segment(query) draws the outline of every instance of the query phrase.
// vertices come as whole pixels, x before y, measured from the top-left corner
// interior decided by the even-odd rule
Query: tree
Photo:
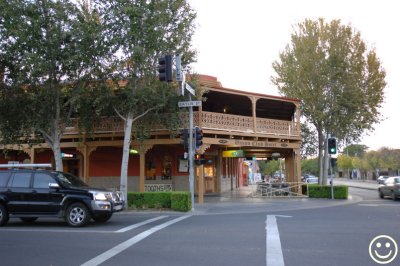
[[[318,155],[318,150],[317,141],[315,133],[315,129],[314,131],[311,124],[301,123],[301,133],[302,139],[301,150],[301,154],[303,159],[310,157],[312,157]]]
[[[270,175],[271,176],[277,171],[280,169],[279,166],[279,161],[277,160],[270,160],[268,161],[259,161],[260,170],[262,174]]]
[[[130,142],[131,144],[133,126],[137,125],[135,132],[142,133],[138,140],[145,136],[145,124],[153,120],[148,118],[151,114],[153,118],[160,117],[154,114],[163,112],[167,109],[177,108],[176,97],[176,84],[167,84],[159,82],[156,73],[156,69],[158,58],[165,54],[182,55],[182,63],[186,65],[194,60],[195,52],[191,47],[191,40],[194,33],[194,21],[196,14],[190,7],[186,0],[156,0],[152,1],[136,0],[116,0],[103,2],[101,17],[106,25],[105,35],[110,43],[110,53],[116,57],[111,67],[110,78],[115,81],[112,88],[114,92],[112,100],[113,108],[118,116],[124,121],[124,138],[121,168],[121,176],[120,187],[126,197],[127,193],[127,180]],[[161,120],[157,121],[169,122],[169,120]],[[120,80],[124,81],[122,87]]]
[[[353,144],[348,146],[343,149],[343,154],[347,154],[348,156],[352,156],[352,157],[356,156],[363,157],[366,152],[367,152],[368,148],[368,146],[361,144]]]
[[[77,105],[80,93],[91,84],[91,81],[99,79],[98,59],[105,50],[103,46],[101,25],[95,12],[89,12],[87,4],[77,5],[65,0],[59,1],[44,0],[40,1],[18,0],[0,1],[0,54],[1,58],[0,71],[1,94],[0,115],[4,119],[0,129],[3,137],[16,143],[21,136],[36,136],[36,141],[43,140],[50,146],[53,152],[57,170],[63,170],[60,142],[66,126],[70,124],[74,113],[79,112]],[[6,108],[11,107],[11,112]],[[12,128],[14,133],[10,134]]]
[[[306,173],[311,174],[318,176],[318,159],[316,158],[312,158],[314,159],[306,159],[302,160],[301,165],[301,169],[302,173]]]
[[[338,168],[343,170],[347,170],[347,174],[349,178],[350,176],[350,170],[354,168],[353,167],[352,161],[353,163],[352,157],[349,156],[345,154],[340,154],[337,158],[337,162]]]
[[[317,132],[319,161],[319,172],[323,179],[322,183],[326,184],[328,167],[327,145],[326,141],[328,133],[332,134],[340,140],[345,139],[351,142],[358,141],[364,131],[373,130],[373,125],[381,120],[379,109],[383,102],[383,90],[386,86],[385,77],[385,72],[382,68],[374,49],[368,50],[359,32],[349,26],[342,26],[339,20],[334,20],[327,24],[322,18],[316,21],[306,20],[298,25],[291,37],[291,44],[287,45],[285,50],[279,54],[279,59],[272,64],[276,74],[271,79],[281,93],[286,96],[300,98],[302,102],[302,114],[307,122],[311,123]]]

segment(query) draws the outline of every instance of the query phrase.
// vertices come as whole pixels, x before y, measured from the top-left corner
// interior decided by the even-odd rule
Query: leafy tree
[[[374,49],[368,50],[359,32],[348,26],[341,25],[340,20],[334,20],[328,23],[321,18],[315,21],[306,20],[298,25],[291,37],[291,44],[287,45],[285,50],[279,54],[279,59],[272,64],[276,74],[271,79],[281,93],[286,96],[300,98],[302,102],[302,114],[306,120],[314,126],[317,133],[319,153],[319,172],[323,179],[322,183],[326,184],[328,167],[327,145],[326,141],[328,133],[333,134],[339,139],[346,139],[350,141],[357,141],[365,130],[373,130],[373,125],[381,120],[379,109],[383,102],[383,90],[386,86],[385,77],[385,72],[382,68]]]
[[[400,169],[400,151],[398,150],[392,149],[385,147],[383,147],[377,151],[378,155],[380,159],[381,165],[382,168],[386,168],[390,170],[395,170]]]
[[[344,148],[343,153],[343,154],[347,154],[348,156],[352,156],[352,157],[356,156],[363,157],[366,152],[367,152],[368,148],[368,146],[361,144],[353,144]]]
[[[114,55],[115,59],[110,69],[110,76],[114,82],[112,85],[114,93],[112,99],[113,108],[116,113],[124,122],[124,136],[123,153],[121,167],[121,190],[127,195],[127,175],[130,144],[134,127],[138,140],[146,137],[146,123],[163,122],[170,122],[170,120],[160,119],[160,114],[172,110],[176,111],[177,106],[176,99],[176,92],[177,88],[172,85],[159,82],[156,75],[157,59],[165,54],[181,54],[184,66],[193,61],[196,52],[191,48],[191,40],[194,33],[194,20],[196,15],[186,0],[156,0],[152,1],[138,0],[114,0],[102,2],[101,17],[106,25],[105,35],[110,43],[110,54]]]
[[[304,123],[301,123],[301,134],[302,138],[301,151],[302,158],[306,158],[316,156],[318,153],[317,138],[316,140],[315,130],[313,130],[312,125]]]
[[[318,176],[318,160],[317,158],[314,158],[310,159],[306,159],[302,160],[301,164],[301,168],[302,174],[312,174]]]
[[[345,154],[340,154],[337,158],[337,164],[339,169],[347,170],[348,174],[350,170],[353,169],[353,161],[352,157]]]
[[[78,94],[87,87],[91,80],[99,78],[96,74],[100,73],[96,60],[104,50],[102,47],[101,26],[96,15],[90,15],[85,5],[78,6],[67,0],[58,1],[44,0],[40,1],[18,0],[0,1],[0,51],[1,60],[0,67],[1,97],[0,111],[2,118],[1,134],[8,140],[18,141],[18,137],[35,135],[37,140],[44,139],[49,145],[53,151],[57,170],[63,170],[61,155],[60,141],[66,126],[71,123],[72,117],[77,110]],[[9,107],[11,112],[6,112]],[[13,134],[9,132],[14,129]]]
[[[272,176],[275,172],[279,170],[279,161],[277,160],[270,160],[268,161],[260,161],[259,164],[261,173],[265,175],[270,175]]]

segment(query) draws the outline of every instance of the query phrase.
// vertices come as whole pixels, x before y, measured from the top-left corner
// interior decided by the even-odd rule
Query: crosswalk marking
[[[134,229],[149,223],[162,219],[167,217],[169,216],[160,216],[138,223],[125,227],[114,232],[119,233],[121,233],[126,232],[130,230]]]
[[[102,263],[123,251],[135,244],[146,238],[152,234],[166,227],[185,219],[191,217],[191,215],[185,215],[156,226],[139,234],[116,246],[103,253],[92,259],[82,264],[81,266],[96,266]]]

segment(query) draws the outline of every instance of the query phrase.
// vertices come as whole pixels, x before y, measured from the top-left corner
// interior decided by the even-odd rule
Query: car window
[[[50,175],[43,173],[35,173],[34,178],[33,187],[36,188],[49,188],[49,183],[56,183],[56,182]]]
[[[31,185],[30,184],[31,173],[27,172],[15,172],[9,182],[9,187],[16,187],[23,188],[27,188]]]
[[[389,185],[394,183],[394,179],[392,178],[387,178],[385,182],[384,183],[384,184]]]
[[[395,183],[399,184],[400,182],[400,178],[396,178],[394,179]]]
[[[62,172],[58,172],[57,175],[57,177],[62,184],[67,187],[87,187],[88,185],[83,182],[80,178],[70,174]]]
[[[9,176],[10,175],[9,172],[0,172],[0,187],[2,187],[6,186]]]

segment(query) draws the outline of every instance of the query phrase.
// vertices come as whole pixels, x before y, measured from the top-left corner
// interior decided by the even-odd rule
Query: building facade
[[[200,127],[203,132],[203,144],[196,152],[204,155],[206,164],[195,166],[195,192],[200,196],[209,193],[219,193],[235,189],[248,184],[255,170],[248,161],[265,160],[275,157],[284,158],[286,180],[290,182],[300,182],[301,175],[300,154],[301,137],[300,130],[300,100],[291,98],[266,95],[224,88],[215,77],[199,75],[199,83],[202,88],[204,100],[201,107],[194,107],[194,126]],[[119,117],[103,118],[89,138],[81,135],[77,126],[67,127],[61,143],[63,158],[64,171],[69,172],[81,177],[91,185],[112,188],[119,188],[123,140],[123,122]],[[150,137],[143,141],[132,140],[132,153],[129,158],[128,175],[128,191],[158,191],[166,190],[189,191],[189,179],[188,162],[180,136],[171,137],[171,132],[163,128],[158,128],[150,131]],[[34,146],[6,147],[9,151],[6,156],[0,156],[0,163],[16,162],[25,163],[47,163],[53,161],[51,149],[45,144]],[[188,127],[188,112],[182,116],[183,127]]]

